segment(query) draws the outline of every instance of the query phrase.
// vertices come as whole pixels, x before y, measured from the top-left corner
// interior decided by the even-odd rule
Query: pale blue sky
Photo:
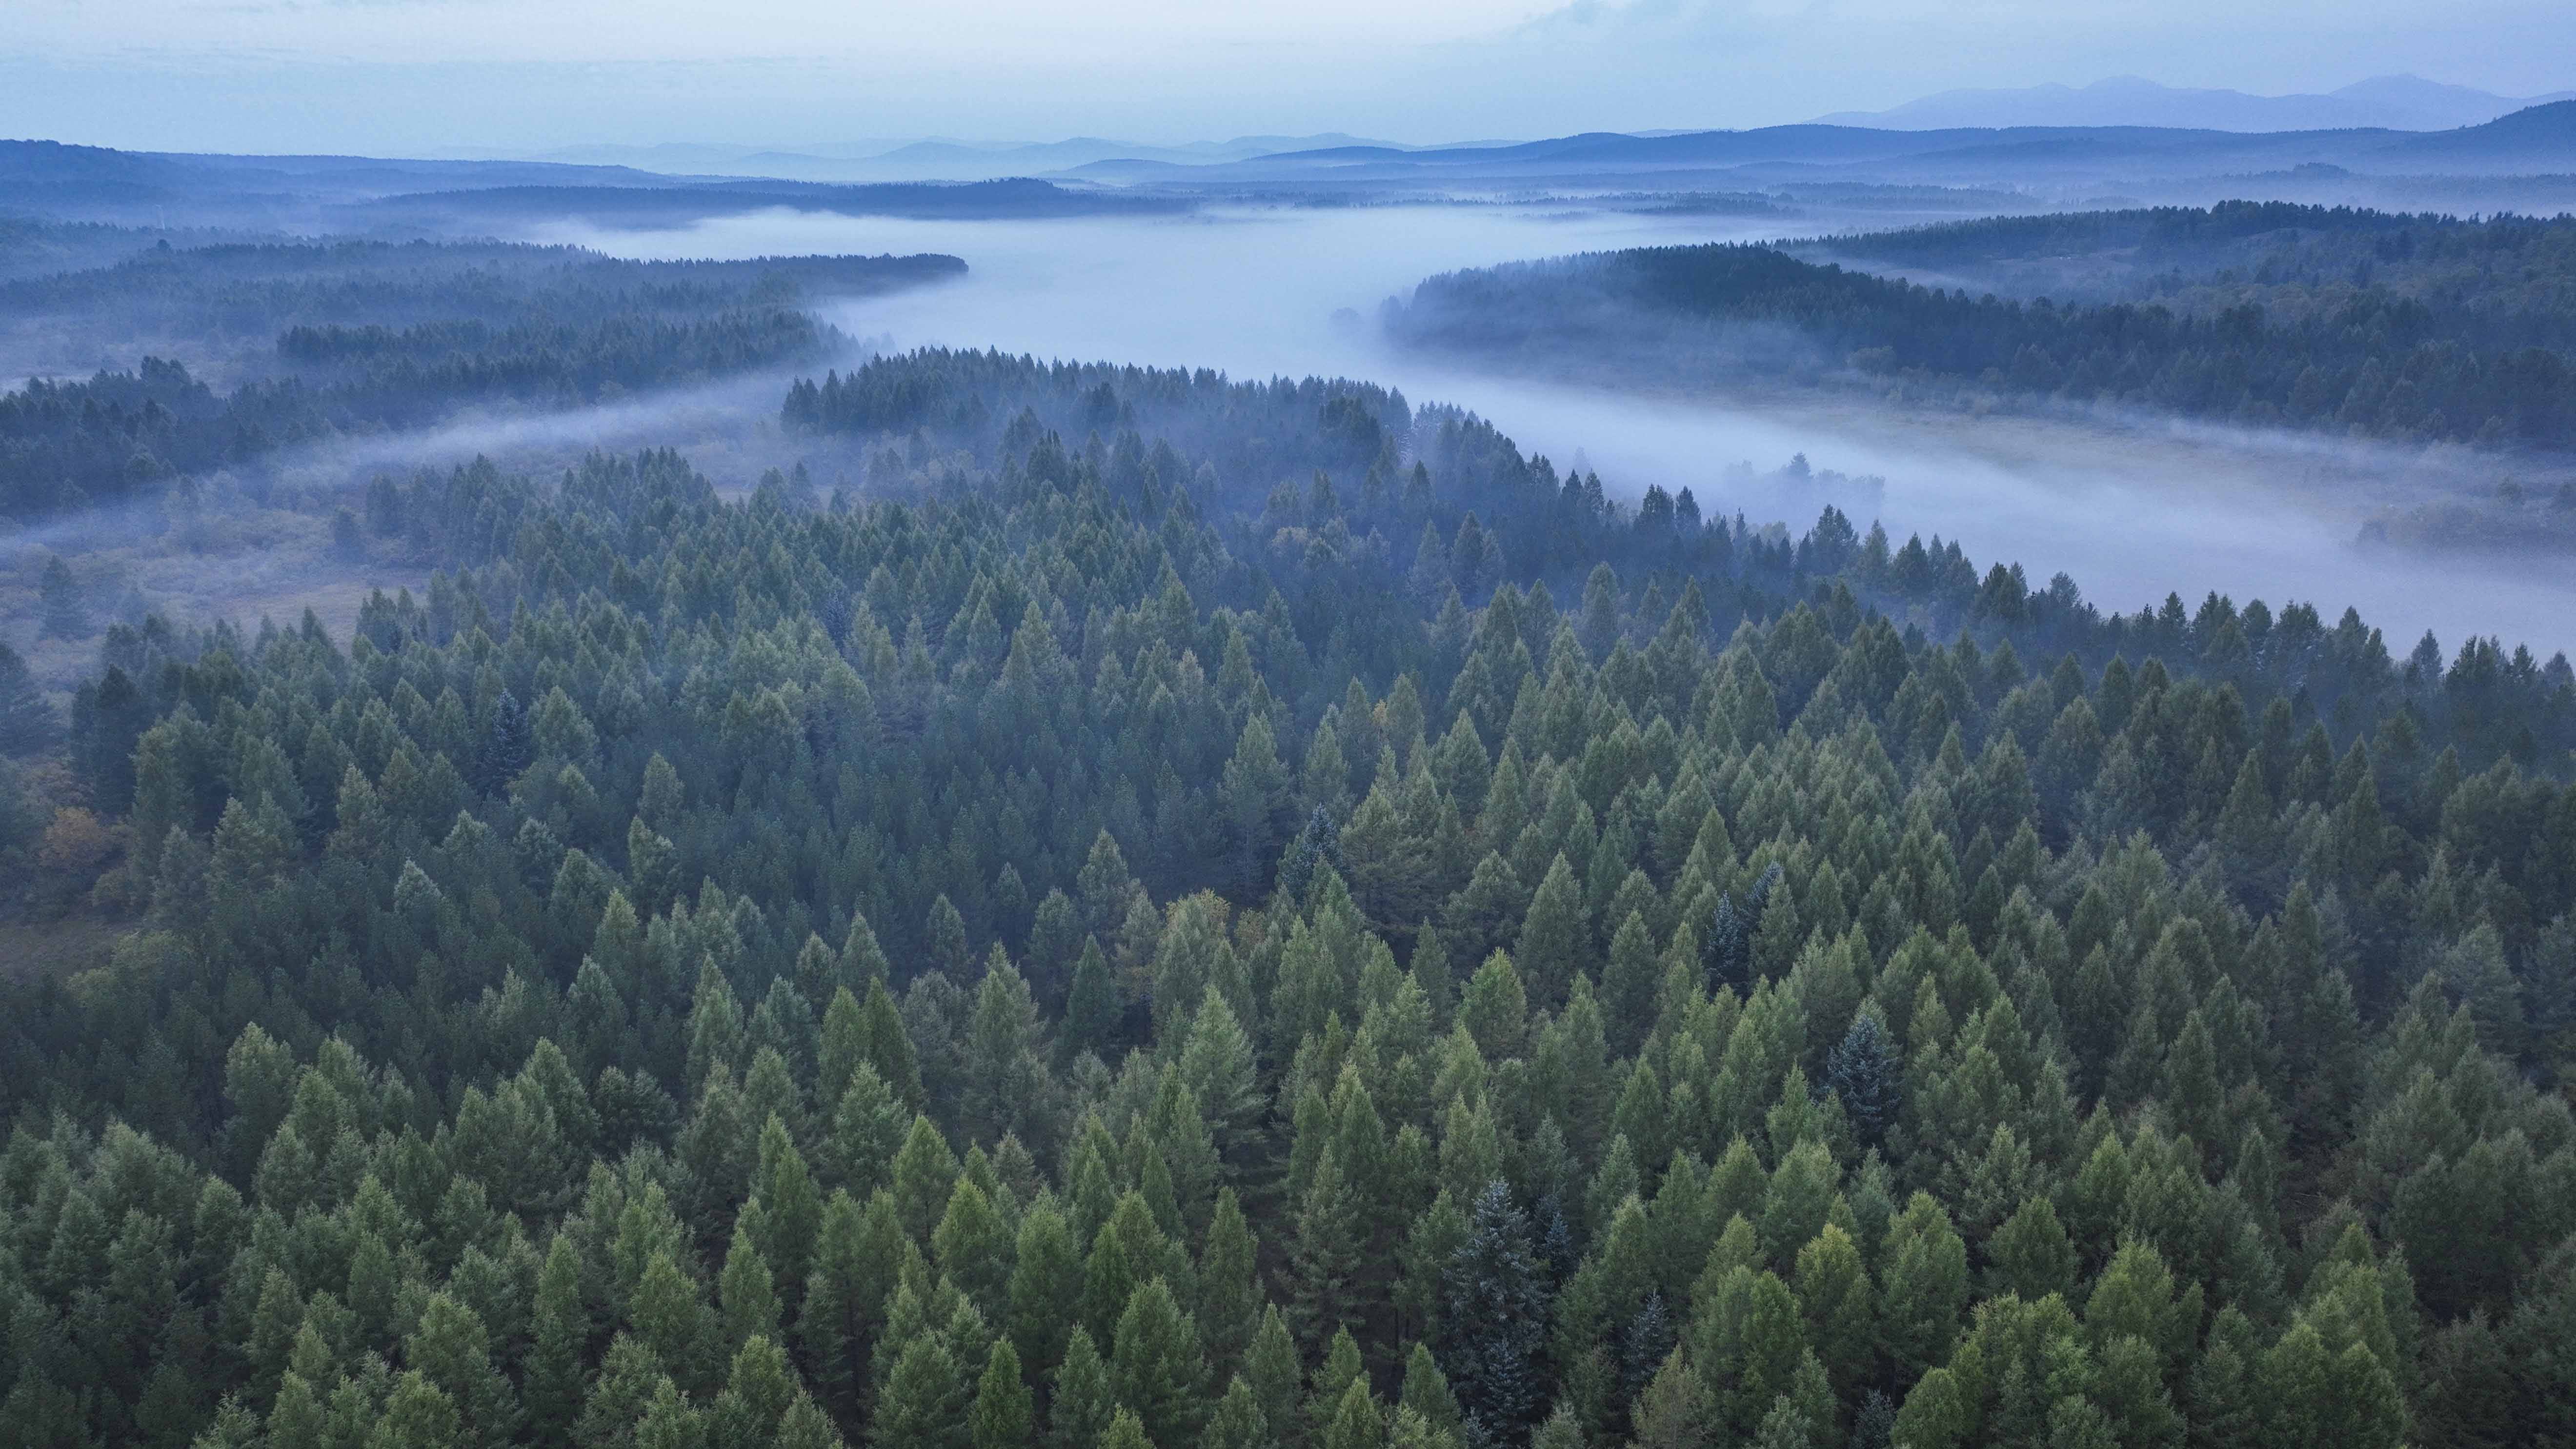
[[[887,135],[1049,139],[1082,133],[1164,143],[1248,133],[1340,130],[1418,141],[1618,129],[1759,125],[1887,105],[1946,88],[2086,81],[2119,74],[2272,93],[2322,89],[2396,70],[2519,96],[2576,86],[2576,7],[2559,0],[2112,0],[1579,0],[1560,9],[1527,0],[1304,0],[1256,5],[1195,0],[950,0],[902,4],[772,0],[0,0],[0,133],[144,148],[403,152],[701,140],[791,147]]]

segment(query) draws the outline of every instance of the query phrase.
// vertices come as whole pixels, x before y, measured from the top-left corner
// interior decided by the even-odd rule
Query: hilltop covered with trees
[[[2566,450],[2576,439],[2576,219],[2465,221],[2263,203],[2229,203],[2207,210],[2177,208],[1977,221],[1799,244],[1795,251],[1926,277],[1928,285],[1757,245],[1668,246],[1518,264],[1433,277],[1384,314],[1398,341],[1540,371],[1700,386],[1756,380],[1846,381],[1908,396],[1995,395],[2138,408],[2227,422],[2317,428],[2383,438]]]
[[[2485,639],[2393,658],[2363,621],[2222,599],[2119,617],[1940,543],[1858,535],[1837,512],[1785,543],[1660,489],[1628,509],[1466,416],[1370,388],[923,353],[796,388],[786,420],[872,458],[868,498],[812,499],[783,477],[730,504],[676,454],[596,459],[556,484],[474,467],[389,488],[450,550],[426,595],[375,599],[356,631],[111,629],[62,749],[113,849],[41,856],[52,898],[133,923],[110,966],[1,998],[0,1439],[31,1444],[1406,1448],[1521,1444],[2470,1446],[2567,1430],[2576,1294],[2576,1139],[2566,1102],[2576,971],[2576,679]]]
[[[156,490],[171,480],[226,467],[247,467],[284,445],[426,425],[474,403],[559,408],[766,367],[816,364],[829,358],[839,339],[804,308],[823,298],[868,295],[957,276],[964,265],[952,257],[796,257],[729,263],[627,262],[568,247],[378,242],[236,243],[174,249],[164,241],[103,267],[0,282],[0,305],[16,329],[101,337],[185,337],[235,382],[219,389],[180,362],[146,355],[134,371],[102,370],[86,381],[38,379],[0,397],[0,512],[23,519]]]

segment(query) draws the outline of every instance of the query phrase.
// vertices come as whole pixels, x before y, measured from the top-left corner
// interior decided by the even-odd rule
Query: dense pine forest
[[[0,720],[20,761],[6,847],[40,909],[127,930],[106,967],[0,996],[0,1445],[993,1449],[2157,1446],[2376,1449],[2576,1442],[2576,785],[2576,672],[2482,638],[2394,653],[2362,618],[2217,596],[2130,615],[1830,511],[1794,539],[1685,492],[1623,505],[1467,415],[1370,387],[921,352],[796,385],[781,422],[863,464],[863,497],[776,476],[732,502],[674,452],[596,458],[556,479],[475,467],[378,484],[364,526],[436,541],[443,566],[424,592],[371,600],[354,631],[113,626],[66,722],[0,667]]]
[[[1861,380],[1880,390],[1937,398],[1966,392],[2124,407],[2259,426],[2296,426],[2393,439],[2566,449],[2576,438],[2576,220],[2456,219],[2242,201],[2204,209],[2171,208],[1975,221],[1799,244],[1794,251],[1919,274],[1927,283],[1877,275],[1759,244],[1644,248],[1450,274],[1428,280],[1384,315],[1398,341],[1533,369],[1687,385],[1772,378]]]
[[[475,403],[560,408],[767,367],[820,364],[842,341],[803,308],[819,298],[873,294],[956,276],[964,265],[952,257],[794,257],[739,263],[621,261],[568,247],[342,241],[235,243],[173,248],[163,239],[107,266],[0,282],[0,308],[15,331],[182,337],[240,380],[221,391],[179,361],[145,355],[135,370],[102,370],[88,380],[37,381],[0,396],[0,514],[22,519],[158,492],[174,479],[255,463],[284,446],[426,425]],[[97,246],[109,228],[27,228],[25,247]]]
[[[1789,244],[1797,253],[1940,271],[1995,282],[2010,295],[2036,296],[2045,275],[2059,300],[2170,300],[2201,285],[2242,285],[2289,297],[2292,290],[2384,287],[2463,314],[2484,311],[2489,327],[2524,327],[2521,342],[2563,346],[2571,323],[2567,301],[2548,281],[2567,272],[2576,231],[2560,220],[2502,215],[2478,219],[2255,201],[2226,201],[2207,208],[2166,207],[1999,217],[1821,238]]]
[[[109,266],[165,241],[201,247],[211,243],[247,239],[209,228],[141,228],[90,222],[47,221],[20,215],[0,216],[0,278],[12,281]]]

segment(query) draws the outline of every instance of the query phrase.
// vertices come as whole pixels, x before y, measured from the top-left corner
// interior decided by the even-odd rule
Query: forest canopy
[[[15,840],[69,906],[132,924],[108,966],[0,998],[2,1435],[44,1444],[884,1445],[896,1449],[1678,1445],[2483,1445],[2568,1426],[2567,1325],[2576,1321],[2575,673],[2481,638],[2394,655],[2359,616],[2219,597],[2121,616],[1937,539],[1897,542],[1830,509],[1794,539],[1656,487],[1628,506],[1467,415],[1343,380],[1270,381],[930,351],[795,385],[781,421],[866,460],[867,495],[822,497],[784,475],[731,502],[677,453],[596,457],[557,480],[475,466],[388,482],[369,528],[425,519],[442,567],[423,593],[374,597],[355,629],[111,627],[61,750],[114,841]]]

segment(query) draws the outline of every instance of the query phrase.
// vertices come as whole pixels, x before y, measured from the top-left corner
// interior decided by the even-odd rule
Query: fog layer
[[[1565,463],[1580,453],[1616,495],[1635,498],[1651,483],[1693,488],[1706,510],[1733,510],[1721,471],[1740,459],[1768,468],[1801,451],[1818,467],[1886,475],[1888,529],[1957,538],[1975,560],[2020,561],[2036,583],[2064,570],[2102,607],[2133,610],[2174,592],[2313,602],[2331,618],[2353,605],[2400,650],[2429,627],[2451,648],[2472,632],[2547,651],[2576,646],[2576,581],[2351,546],[2364,515],[2460,482],[2458,461],[2281,436],[2146,424],[2128,430],[2072,421],[1874,408],[1825,396],[1758,400],[1654,396],[1473,375],[1390,351],[1363,319],[1424,276],[1457,267],[1625,246],[1785,236],[1850,224],[1460,207],[1248,211],[1166,219],[945,223],[764,211],[661,232],[549,228],[538,236],[641,258],[735,258],[809,252],[945,252],[967,257],[972,271],[954,284],[826,309],[843,330],[911,346],[995,347],[1047,357],[1225,369],[1236,376],[1343,374],[1400,386],[1412,400],[1456,402],[1492,419],[1524,446]]]

